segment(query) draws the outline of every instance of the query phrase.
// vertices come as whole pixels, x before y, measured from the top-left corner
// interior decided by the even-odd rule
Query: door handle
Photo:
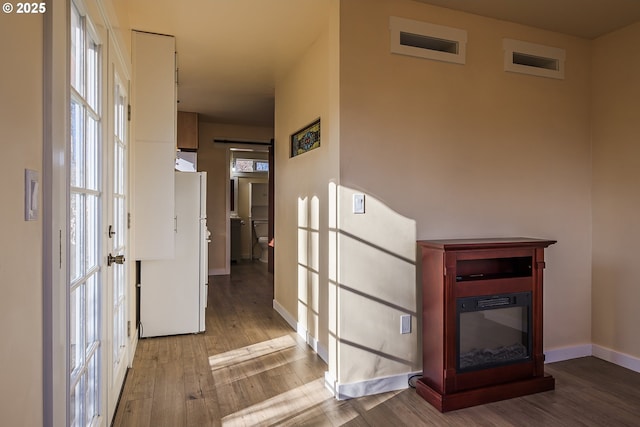
[[[125,259],[124,255],[122,255],[112,256],[110,252],[108,255],[107,261],[107,265],[110,266],[114,263],[119,264],[124,264],[125,260]]]

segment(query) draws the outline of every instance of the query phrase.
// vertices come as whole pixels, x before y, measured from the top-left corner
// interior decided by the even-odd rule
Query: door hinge
[[[129,211],[127,214],[127,229],[130,229],[131,227],[131,214]]]
[[[127,321],[127,337],[129,338],[131,335],[131,321],[129,321],[131,320]]]
[[[128,104],[127,109],[127,120],[130,121],[131,121],[131,106],[132,105]]]

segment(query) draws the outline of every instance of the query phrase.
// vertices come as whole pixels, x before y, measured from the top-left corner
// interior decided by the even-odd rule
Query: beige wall
[[[211,242],[209,246],[209,274],[229,274],[230,254],[229,250],[230,238],[230,226],[228,217],[229,207],[229,147],[222,144],[214,144],[213,139],[220,139],[258,141],[268,141],[272,139],[274,134],[273,128],[269,127],[233,125],[199,122],[199,129],[198,170],[207,172],[207,219],[208,227],[211,233]]]
[[[598,39],[593,44],[593,107],[592,111],[593,133],[593,298],[592,324],[594,344],[640,358],[640,344],[637,327],[640,322],[640,313],[637,304],[640,299],[640,287],[637,280],[640,275],[640,265],[637,261],[637,249],[640,230],[638,215],[640,208],[640,194],[637,189],[640,178],[640,147],[638,140],[640,125],[638,118],[640,111],[640,57],[635,53],[640,39],[640,22]]]
[[[276,83],[275,204],[275,301],[287,312],[297,320],[299,326],[308,332],[310,345],[315,346],[318,341],[324,352],[329,347],[328,308],[329,288],[336,279],[329,276],[328,271],[330,262],[328,225],[331,205],[329,197],[330,185],[336,184],[339,178],[338,139],[338,57],[337,32],[338,10],[336,1],[332,1],[332,17],[321,35],[285,76]],[[290,135],[316,120],[321,118],[321,147],[290,159]],[[330,370],[335,368],[335,359],[328,364]]]
[[[113,29],[118,33],[116,37],[120,43],[120,47],[125,50],[124,54],[126,58],[131,58],[131,27],[129,18],[130,0],[104,0],[109,13],[109,19]]]
[[[463,237],[524,236],[557,239],[559,243],[548,250],[545,278],[545,349],[590,343],[591,275],[589,88],[590,47],[588,41],[403,0],[374,2],[355,0],[342,3],[341,23],[340,184],[372,196],[385,208],[415,222],[418,239]],[[389,50],[389,15],[465,29],[468,33],[466,66],[391,54]],[[502,41],[506,37],[567,49],[566,79],[558,80],[503,72]],[[352,268],[359,268],[357,290],[395,288],[399,307],[415,308],[415,290],[404,275],[395,278],[379,274],[377,268],[352,267],[362,253],[343,251],[340,256],[344,276]],[[396,348],[403,343],[395,316],[378,316],[375,305],[341,321],[345,325],[359,320],[360,330],[351,331],[351,336],[366,336],[366,329],[379,332],[364,346],[371,349]],[[375,241],[379,247],[406,247],[412,237],[410,231],[384,240],[380,231],[393,223],[386,218],[373,222],[367,214],[352,221],[370,222],[358,237],[365,241]],[[395,356],[408,363],[402,368],[393,357],[382,356],[368,377],[401,372],[416,362],[415,353]],[[391,269],[397,259],[387,256],[370,263],[385,262]],[[342,381],[362,380],[364,371],[351,377],[345,374]],[[352,217],[347,200],[340,219]]]
[[[3,154],[0,158],[0,168],[2,176],[2,204],[0,220],[0,233],[3,243],[0,255],[0,278],[3,295],[0,299],[0,337],[2,344],[0,351],[0,376],[2,383],[0,390],[0,410],[3,425],[22,426],[42,425],[43,345],[42,312],[43,308],[42,291],[42,211],[37,221],[25,222],[24,217],[24,169],[32,169],[40,172],[42,181],[43,119],[43,19],[41,15],[18,15],[14,14],[0,15],[0,52],[4,59],[0,84],[0,124]]]
[[[340,3],[340,30],[324,34],[276,88],[276,302],[285,308],[309,334],[328,348],[329,371],[341,385],[420,369],[415,253],[415,239],[502,236],[527,236],[559,240],[547,252],[545,279],[545,350],[591,343],[591,303],[590,74],[590,43],[585,40],[404,0],[377,1],[354,0]],[[390,54],[389,49],[389,15],[404,17],[468,30],[466,66]],[[567,50],[566,79],[560,80],[503,72],[502,38],[514,38]],[[293,159],[288,159],[289,134],[321,115],[324,147]],[[355,216],[351,211],[351,196],[356,192],[366,194],[367,213]],[[399,315],[412,314],[414,330],[410,335],[399,335]],[[332,73],[339,66],[339,108],[334,102]],[[339,58],[323,52],[339,33]],[[327,141],[326,130],[336,131],[340,133]]]
[[[420,318],[416,280],[416,220],[399,214],[360,185],[356,189],[341,185],[338,189],[338,299],[338,349],[339,355],[338,382],[343,384],[413,372],[421,371],[421,339],[417,325]],[[356,193],[365,194],[365,214],[353,214],[353,197]],[[411,315],[412,331],[408,334],[400,334],[400,315]]]

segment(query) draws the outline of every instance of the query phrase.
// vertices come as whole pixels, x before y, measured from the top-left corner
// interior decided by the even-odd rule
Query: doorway
[[[229,251],[231,264],[249,260],[263,262],[269,272],[273,272],[273,246],[267,244],[273,240],[273,191],[274,185],[272,144],[258,147],[237,146],[229,148],[229,207],[228,216],[230,223]]]

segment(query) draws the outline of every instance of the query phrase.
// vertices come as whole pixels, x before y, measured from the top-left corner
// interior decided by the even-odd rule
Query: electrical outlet
[[[411,333],[411,315],[401,315],[400,318],[400,333],[403,334],[407,334]]]

